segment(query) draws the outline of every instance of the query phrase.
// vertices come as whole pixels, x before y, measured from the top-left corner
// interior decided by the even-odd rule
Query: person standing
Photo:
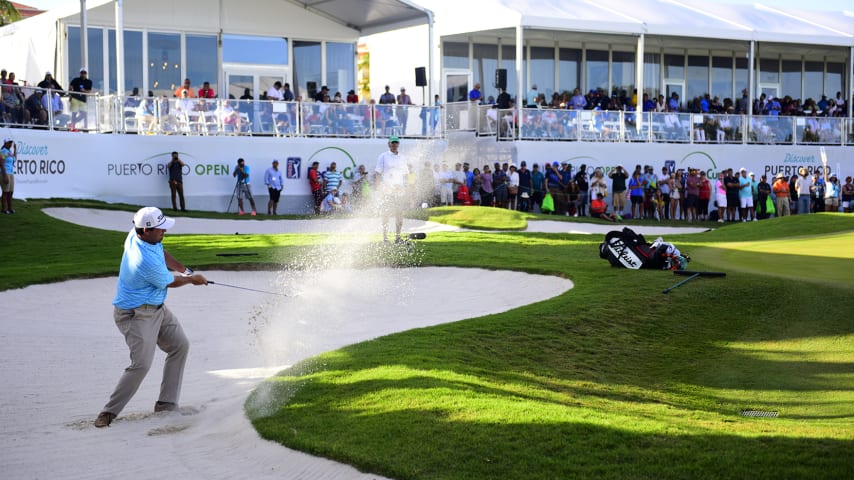
[[[163,248],[162,241],[166,231],[174,225],[174,219],[166,217],[157,207],[145,207],[136,212],[133,218],[134,229],[130,231],[124,243],[124,251],[121,262],[114,304],[113,317],[117,327],[124,337],[130,351],[131,364],[126,368],[112,394],[95,421],[94,426],[100,428],[109,426],[138,390],[152,364],[156,346],[165,351],[166,356],[159,396],[154,407],[155,412],[177,410],[184,368],[189,350],[189,342],[177,318],[164,304],[168,288],[175,288],[189,284],[207,286],[208,282],[203,275],[195,273],[174,258]],[[183,273],[175,275],[168,270]]]
[[[382,218],[383,241],[388,244],[388,225],[389,217],[393,215],[395,219],[395,243],[402,243],[401,233],[403,225],[403,211],[406,199],[405,192],[409,172],[409,168],[403,156],[399,154],[400,139],[396,136],[391,136],[388,140],[388,146],[389,150],[379,155],[375,169],[377,189],[380,196],[380,206]]]
[[[790,215],[789,195],[790,190],[788,181],[783,173],[781,172],[777,174],[775,183],[773,185],[773,192],[776,198],[776,203],[775,208],[777,217],[788,216]]]
[[[323,198],[323,185],[319,171],[319,162],[315,161],[312,164],[307,173],[308,180],[310,185],[310,189],[314,200],[314,205],[315,215],[320,214],[320,209]]]
[[[754,206],[756,210],[756,217],[759,219],[767,219],[769,216],[767,206],[768,198],[772,192],[772,187],[767,181],[766,175],[761,175],[760,181],[757,185],[757,202]]]
[[[243,158],[239,158],[235,169],[232,176],[237,178],[236,191],[238,201],[239,215],[245,215],[243,199],[245,198],[249,200],[251,208],[251,216],[257,216],[254,199],[251,192],[250,175],[250,167],[246,165]]]
[[[726,214],[728,207],[728,203],[726,181],[725,173],[723,170],[718,173],[718,177],[715,183],[714,189],[715,191],[716,204],[718,209],[718,223],[724,223]]]
[[[739,189],[738,193],[739,197],[739,210],[742,223],[743,222],[751,221],[756,221],[752,192],[752,182],[748,175],[746,168],[740,168]]]
[[[612,193],[613,191],[612,203],[615,215],[617,215],[619,219],[624,215],[626,199],[626,183],[629,177],[621,164],[616,166],[616,169],[608,174],[612,181]]]
[[[178,207],[176,201],[176,195],[180,202],[181,211],[186,211],[185,201],[183,187],[183,168],[187,166],[179,157],[178,151],[173,151],[171,155],[171,159],[167,166],[171,196],[172,208],[177,211]]]
[[[400,87],[400,93],[397,97],[396,101],[399,106],[396,109],[396,115],[401,126],[401,135],[405,135],[407,130],[409,106],[413,105],[411,98],[406,92],[405,87]]]
[[[532,172],[527,169],[527,164],[524,160],[520,162],[520,166],[518,170],[519,181],[518,196],[518,210],[520,211],[527,212],[531,210],[531,199],[534,190]]]
[[[802,167],[798,170],[800,175],[795,182],[795,188],[798,194],[797,209],[797,214],[806,214],[810,213],[811,191],[816,187],[806,168]]]
[[[14,190],[14,182],[15,166],[17,154],[17,146],[11,137],[6,137],[4,141],[2,148],[0,148],[0,190],[2,190],[2,213],[7,214],[11,214],[15,213],[12,202]]]
[[[91,92],[93,84],[91,79],[88,78],[88,73],[85,68],[81,68],[79,72],[79,76],[73,79],[69,85],[69,90],[74,93],[70,93],[71,115],[72,129],[75,129],[82,116],[84,129],[88,129],[88,106],[87,104],[88,98],[87,94]]]
[[[278,168],[279,163],[277,159],[272,161],[272,166],[265,171],[264,182],[268,189],[269,197],[267,212],[268,215],[277,215],[277,206],[280,199],[281,192],[283,188],[283,184],[281,172]]]

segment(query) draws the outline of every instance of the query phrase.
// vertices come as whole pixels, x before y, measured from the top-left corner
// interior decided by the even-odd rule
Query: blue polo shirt
[[[11,175],[15,175],[15,157],[10,149],[4,147],[0,149],[0,157],[2,157],[7,174]]]
[[[174,281],[174,275],[168,271],[165,260],[163,247],[161,243],[153,245],[138,238],[135,230],[131,230],[125,242],[117,285],[117,292],[112,304],[121,309],[133,309],[144,304],[157,305],[164,303],[167,292],[167,286]]]

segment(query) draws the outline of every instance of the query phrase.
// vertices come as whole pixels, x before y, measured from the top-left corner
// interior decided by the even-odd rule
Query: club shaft
[[[228,284],[220,282],[209,281],[207,283],[222,286],[232,288],[261,293],[282,296],[288,297],[288,295],[281,293],[256,289],[245,287]]]

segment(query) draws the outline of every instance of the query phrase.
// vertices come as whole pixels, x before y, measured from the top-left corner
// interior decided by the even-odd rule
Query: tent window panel
[[[217,46],[218,40],[216,36],[191,35],[186,35],[186,54],[187,64],[186,69],[187,77],[191,79],[192,86],[197,90],[202,87],[203,82],[209,82],[212,89],[219,95],[218,74]]]
[[[804,71],[804,91],[803,93],[805,100],[810,98],[817,102],[821,97],[824,91],[823,86],[823,76],[824,66],[822,62],[810,61],[806,61]]]
[[[789,96],[795,99],[801,98],[802,65],[802,61],[788,60],[784,60],[782,63],[782,73],[780,94],[782,97]]]
[[[473,82],[481,84],[481,91],[484,96],[490,96],[497,97],[498,92],[495,86],[495,72],[498,67],[498,45],[473,44]]]
[[[688,68],[686,74],[686,84],[685,101],[688,102],[697,97],[701,98],[708,93],[709,71],[709,58],[706,56],[688,56]]]
[[[644,56],[644,93],[648,94],[650,98],[657,98],[657,96],[661,90],[660,67],[661,63],[660,54],[654,53],[646,53]]]
[[[612,94],[617,93],[621,96],[625,90],[626,96],[631,97],[634,89],[635,73],[635,54],[630,52],[612,52],[612,76],[611,80],[612,90]]]
[[[469,63],[468,54],[469,48],[468,43],[450,42],[444,42],[442,46],[443,48],[443,68],[469,69]]]
[[[665,78],[671,81],[685,80],[685,70],[684,63],[685,59],[683,55],[664,54],[664,72]]]
[[[503,45],[501,48],[501,68],[507,69],[507,85],[508,93],[515,99],[517,92],[517,84],[515,58],[516,60],[516,47],[513,45]],[[524,72],[527,64],[523,58],[522,67],[522,72]]]
[[[299,95],[308,100],[313,95],[320,92],[322,84],[321,57],[321,46],[320,42],[299,41],[293,41],[294,64],[293,68],[294,90],[299,92]],[[310,84],[315,89],[310,88]]]
[[[326,42],[327,76],[327,85],[332,95],[338,92],[342,92],[342,97],[346,98],[346,92],[356,88],[354,59],[356,55],[355,46],[353,43],[344,43]]]
[[[841,63],[829,62],[827,64],[827,73],[825,78],[824,93],[830,98],[836,98],[836,92],[840,92],[844,90],[843,86],[845,81],[845,64]]]
[[[180,34],[148,33],[148,80],[149,84],[148,88],[157,96],[173,96],[176,89],[182,84],[181,73],[181,59]]]
[[[143,34],[139,31],[129,31],[125,30],[123,36],[124,42],[125,86],[121,89],[120,94],[125,95],[130,94],[133,88],[140,88],[140,95],[144,95],[148,92],[143,91],[143,47],[142,42]],[[109,61],[110,89],[110,93],[116,93],[117,85],[117,71],[115,61]],[[116,33],[114,29],[109,29],[109,55],[111,60],[116,58]]]
[[[531,82],[538,84],[538,91],[545,94],[547,102],[551,101],[551,97],[555,90],[554,74],[555,72],[555,49],[552,47],[531,47],[530,52],[531,59],[530,62],[530,74]]]
[[[288,48],[287,39],[283,38],[243,35],[223,34],[222,39],[222,50],[223,62],[232,63],[287,65],[288,61]]]
[[[93,91],[99,91],[103,92],[105,81],[104,75],[103,34],[103,28],[91,27],[87,28],[88,44],[88,51],[89,55],[88,62],[82,62],[80,48],[80,28],[75,26],[70,26],[68,29],[68,78],[65,86],[72,79],[78,76],[81,67],[87,69],[88,77],[93,83]]]
[[[732,99],[735,94],[733,90],[733,60],[729,57],[713,57],[712,62],[712,88],[711,92],[712,97],[718,97],[722,100],[728,98]]]
[[[560,90],[572,92],[576,88],[581,88],[580,75],[581,50],[577,49],[561,48],[559,51],[559,74]]]
[[[606,92],[608,87],[608,70],[609,56],[607,51],[588,50],[586,60],[586,89],[601,89]]]
[[[735,92],[736,98],[741,98],[743,90],[749,90],[749,83],[748,58],[735,58],[735,64],[736,68],[735,75]]]
[[[760,65],[759,82],[763,84],[778,84],[780,80],[779,77],[779,59],[761,59],[759,63]]]

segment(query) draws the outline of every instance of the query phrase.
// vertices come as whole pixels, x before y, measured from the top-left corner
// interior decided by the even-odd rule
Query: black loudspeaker
[[[415,67],[415,81],[417,87],[423,87],[427,86],[426,67]]]
[[[507,85],[507,69],[496,69],[495,74],[495,87],[506,91]]]
[[[306,84],[307,91],[308,93],[308,98],[305,100],[313,101],[318,92],[317,89],[317,83],[313,81],[308,81]]]

